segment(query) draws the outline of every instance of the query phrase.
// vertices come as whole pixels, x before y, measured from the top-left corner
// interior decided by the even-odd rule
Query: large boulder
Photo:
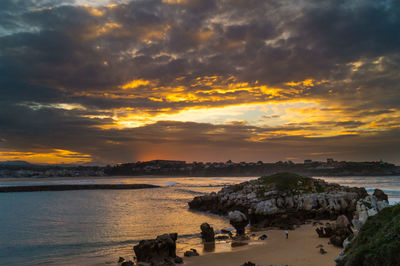
[[[332,236],[329,238],[331,243],[335,246],[339,247],[343,247],[343,244],[344,240],[348,238],[352,233],[352,231],[348,228],[347,228],[340,227],[336,228]]]
[[[343,247],[343,243],[345,239],[349,237],[352,233],[351,224],[348,219],[345,215],[340,215],[342,216],[339,216],[334,224],[331,224],[327,223],[325,227],[321,227],[316,229],[316,233],[317,232],[319,237],[329,238],[331,243],[336,246],[339,247]]]
[[[202,223],[200,227],[201,231],[201,236],[204,242],[214,242],[215,240],[215,236],[214,229],[207,223]]]
[[[231,211],[233,212],[229,212],[228,216],[229,216],[230,223],[236,230],[238,236],[240,236],[244,234],[245,232],[245,228],[249,222],[245,214],[239,211]]]
[[[155,266],[162,265],[170,265],[170,264],[176,256],[176,247],[177,233],[171,234],[166,234],[158,236],[155,240],[142,240],[133,248],[138,262],[145,262],[150,263]]]
[[[379,189],[375,189],[373,195],[374,196],[375,196],[378,201],[384,201],[388,202],[388,197],[383,191]]]
[[[348,218],[344,215],[340,215],[337,219],[335,223],[336,228],[349,228],[347,227],[351,226],[351,224]]]

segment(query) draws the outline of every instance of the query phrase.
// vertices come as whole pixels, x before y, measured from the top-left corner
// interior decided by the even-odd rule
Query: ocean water
[[[319,178],[332,183],[337,183],[341,185],[353,187],[365,187],[368,193],[373,193],[375,188],[378,188],[382,190],[388,195],[389,199],[389,204],[394,204],[400,202],[400,176],[377,176],[373,177],[371,176],[367,177],[357,176],[346,176],[344,177],[313,177],[315,178]]]
[[[18,185],[96,183],[116,184],[145,183],[161,185],[161,188],[136,190],[94,190],[11,193],[0,193],[0,265],[115,265],[119,256],[133,258],[133,247],[139,240],[155,238],[159,234],[177,232],[179,236],[177,243],[177,251],[180,255],[188,248],[194,247],[203,253],[199,232],[200,223],[208,222],[217,230],[231,227],[226,218],[205,213],[190,211],[187,204],[193,197],[220,190],[223,185],[243,182],[254,178],[245,177],[193,178],[133,178],[116,177],[112,178],[44,179],[18,180],[0,180],[0,186]],[[376,187],[382,189],[389,194],[391,204],[400,201],[400,176],[395,177],[317,177],[325,180],[351,186],[364,186],[370,190]],[[218,252],[231,249],[228,244],[222,242],[217,244],[214,251]]]

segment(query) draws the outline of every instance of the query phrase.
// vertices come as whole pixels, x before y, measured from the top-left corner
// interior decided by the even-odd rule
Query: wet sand
[[[251,245],[233,248],[231,252],[215,253],[206,253],[198,257],[184,258],[184,265],[199,266],[199,265],[216,266],[239,266],[248,261],[250,261],[260,266],[275,265],[304,266],[332,266],[336,265],[334,259],[338,256],[342,249],[333,246],[328,244],[329,238],[319,238],[315,230],[316,227],[311,224],[307,224],[293,230],[289,230],[289,239],[287,239],[283,230],[274,229],[265,231],[256,232],[257,236],[267,234],[268,238],[263,241],[256,241],[260,245]],[[322,255],[316,247],[321,244],[327,253]]]

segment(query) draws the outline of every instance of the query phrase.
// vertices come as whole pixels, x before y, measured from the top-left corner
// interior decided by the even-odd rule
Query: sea
[[[208,222],[217,232],[222,229],[232,229],[226,217],[189,210],[188,203],[193,197],[219,191],[224,186],[254,179],[257,177],[117,177],[97,178],[93,177],[83,178],[70,178],[0,179],[0,186],[42,185],[61,184],[132,184],[141,183],[159,185],[161,188],[130,190],[88,190],[11,193],[0,193],[0,265],[115,265],[120,256],[133,260],[133,246],[143,239],[152,239],[164,233],[178,233],[177,250],[178,256],[190,248],[196,248],[200,253],[229,251],[231,247],[223,241],[219,242],[213,248],[202,246],[199,232],[201,223]],[[400,176],[353,177],[316,177],[327,181],[349,186],[365,187],[371,194],[374,188],[379,188],[389,195],[390,204],[400,203]]]

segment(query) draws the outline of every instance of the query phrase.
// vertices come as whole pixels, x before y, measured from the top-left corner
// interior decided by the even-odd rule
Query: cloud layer
[[[0,159],[25,159],[30,154],[43,155],[39,161],[60,162],[67,157],[83,162],[116,162],[165,158],[193,160],[276,160],[332,157],[349,160],[386,160],[400,164],[400,87],[400,3],[396,1],[352,1],[220,0],[193,0],[99,1],[96,6],[89,1],[42,0],[38,1],[3,0],[0,5]]]

